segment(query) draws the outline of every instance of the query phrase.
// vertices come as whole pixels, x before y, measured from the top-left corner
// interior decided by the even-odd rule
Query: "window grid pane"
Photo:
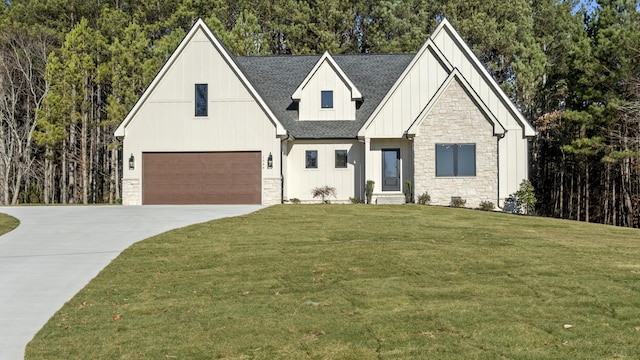
[[[306,162],[305,167],[309,169],[313,169],[318,168],[317,155],[317,150],[307,150],[305,153]]]
[[[208,84],[195,84],[195,116],[208,116]]]
[[[338,168],[347,168],[347,150],[336,150],[335,153],[335,167]]]
[[[476,176],[475,159],[475,145],[469,144],[462,144],[458,145],[457,160],[457,176]]]
[[[436,144],[436,176],[455,176],[454,159],[454,146],[451,144]]]

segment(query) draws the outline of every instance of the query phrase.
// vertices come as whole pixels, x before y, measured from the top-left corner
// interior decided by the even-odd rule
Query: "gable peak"
[[[354,83],[350,80],[328,51],[325,51],[321,57],[316,63],[312,69],[307,75],[300,85],[296,89],[291,97],[292,99],[297,101],[301,99],[302,92],[305,87],[314,76],[321,66],[325,63],[329,65],[351,92],[351,100],[362,100],[363,97],[361,93],[356,87]]]

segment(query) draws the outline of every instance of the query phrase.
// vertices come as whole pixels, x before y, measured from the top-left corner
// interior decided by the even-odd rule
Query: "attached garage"
[[[261,152],[196,152],[162,153],[154,152],[142,154],[142,204],[261,204],[262,196]]]

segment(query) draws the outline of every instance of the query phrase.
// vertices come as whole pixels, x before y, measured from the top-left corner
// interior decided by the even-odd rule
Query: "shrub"
[[[450,204],[451,207],[460,208],[464,207],[466,203],[466,200],[459,197],[452,197]]]
[[[421,205],[429,205],[431,200],[431,199],[430,195],[426,192],[425,192],[418,197],[417,203]]]
[[[412,184],[411,180],[406,180],[405,183],[406,190],[405,195],[405,202],[407,203],[411,203],[412,201]]]
[[[371,204],[372,196],[374,188],[375,182],[372,180],[367,180],[366,185],[366,194],[367,204]]]
[[[479,206],[481,210],[486,211],[493,211],[495,208],[495,206],[493,202],[489,201],[482,201]]]
[[[317,187],[312,190],[312,194],[314,198],[318,197],[322,197],[321,198],[322,203],[329,204],[330,202],[327,198],[331,196],[335,198],[336,196],[336,189],[333,187],[326,185],[321,187]]]
[[[295,204],[300,204],[301,202],[301,200],[297,198],[292,198],[288,201],[290,201],[290,203]]]
[[[361,202],[360,198],[356,197],[350,197],[349,199],[352,204],[357,204],[361,203]]]

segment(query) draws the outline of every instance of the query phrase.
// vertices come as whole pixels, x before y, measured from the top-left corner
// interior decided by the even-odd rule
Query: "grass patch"
[[[18,227],[20,223],[18,219],[9,215],[0,213],[0,235],[6,234],[7,233],[13,230],[17,227]]]
[[[271,207],[247,216],[218,220],[165,233],[131,246],[53,316],[27,347],[26,359],[114,358],[133,359],[415,359],[436,358],[459,359],[550,359],[637,358],[640,351],[640,233],[636,230],[557,220],[451,208],[415,206],[317,205],[287,205]]]

